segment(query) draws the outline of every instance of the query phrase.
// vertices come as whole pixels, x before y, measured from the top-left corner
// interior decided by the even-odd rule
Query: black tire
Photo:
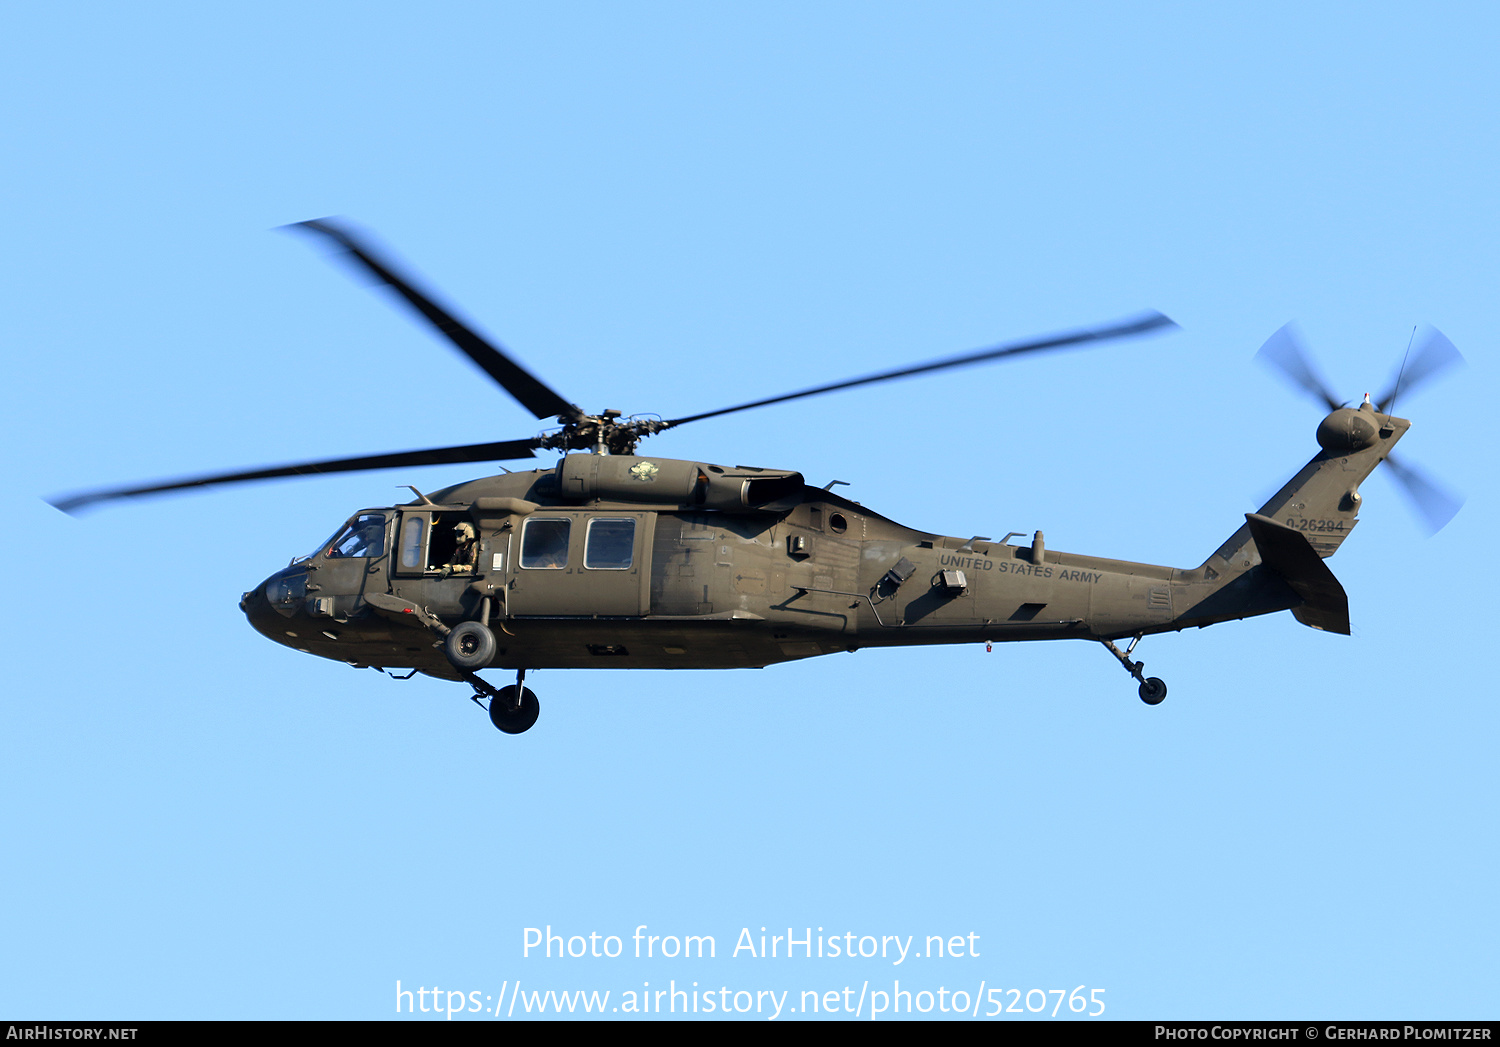
[[[1147,679],[1140,685],[1138,692],[1142,701],[1149,705],[1156,705],[1161,703],[1167,695],[1167,686],[1160,678],[1152,677]]]
[[[492,699],[489,706],[490,717],[494,727],[507,734],[520,734],[531,728],[536,722],[539,716],[539,702],[535,694],[529,689],[523,688],[519,705],[515,701],[516,687],[512,685],[500,690],[498,697]]]
[[[480,622],[468,620],[453,629],[444,642],[444,652],[451,664],[460,670],[471,671],[488,666],[496,654],[497,642],[492,631]]]

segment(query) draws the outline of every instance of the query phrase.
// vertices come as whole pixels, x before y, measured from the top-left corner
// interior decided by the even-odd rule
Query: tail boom
[[[1316,433],[1322,450],[1223,544],[1196,570],[1177,573],[1174,605],[1183,608],[1172,627],[1197,626],[1289,609],[1299,621],[1312,627],[1343,634],[1349,634],[1348,602],[1343,588],[1322,560],[1332,556],[1353,530],[1362,501],[1359,486],[1387,456],[1411,425],[1407,420],[1382,414],[1367,402],[1356,409],[1338,408],[1325,418]]]

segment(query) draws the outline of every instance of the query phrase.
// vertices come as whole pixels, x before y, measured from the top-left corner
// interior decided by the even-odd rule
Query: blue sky
[[[1022,1003],[1030,990],[1099,990],[1110,1018],[1495,1017],[1497,715],[1483,628],[1497,575],[1484,533],[1495,508],[1480,391],[1493,386],[1497,258],[1495,12],[1483,4],[1048,5],[751,5],[266,4],[250,7],[13,5],[0,19],[5,375],[0,397],[13,535],[3,715],[0,1012],[19,1018],[393,1018],[397,988],[464,992],[488,1021],[505,991],[683,989],[784,993],[790,1018],[806,992],[911,990]],[[1195,566],[1314,452],[1318,408],[1251,363],[1265,337],[1297,318],[1341,397],[1383,388],[1417,322],[1438,326],[1470,362],[1400,406],[1414,424],[1401,453],[1469,496],[1458,519],[1429,541],[1385,475],[1367,481],[1360,528],[1330,564],[1350,594],[1353,637],[1321,635],[1282,615],[1143,641],[1136,653],[1172,692],[1154,709],[1099,646],[1073,643],[871,651],[743,672],[538,672],[543,718],[527,736],[501,737],[455,685],[359,672],[266,643],[235,608],[239,595],[360,509],[484,473],[484,466],[410,470],[219,490],[63,517],[41,498],[79,488],[313,458],[533,435],[537,423],[392,303],[282,224],[335,213],[355,220],[570,398],[588,408],[678,415],[1156,307],[1183,325],[1169,336],[872,388],[705,422],[655,439],[659,456],[795,469],[907,524],[947,534],[1045,531],[1050,549]],[[732,954],[742,930],[855,938],[977,936],[963,957],[775,959]],[[526,927],[622,939],[620,958],[524,956]],[[632,934],[714,936],[714,959],[634,958]]]

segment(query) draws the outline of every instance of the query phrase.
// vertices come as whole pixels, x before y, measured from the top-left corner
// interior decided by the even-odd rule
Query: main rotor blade
[[[1387,457],[1386,463],[1391,469],[1391,473],[1400,483],[1414,508],[1427,524],[1429,536],[1435,534],[1450,522],[1465,502],[1465,498],[1442,487],[1423,470],[1391,455]]]
[[[1162,313],[1152,311],[1132,319],[1103,327],[1043,337],[1035,340],[1011,344],[913,366],[830,384],[669,421],[662,428],[668,428],[700,420],[845,389],[942,370],[974,365],[1001,358],[1095,342],[1142,335],[1161,328],[1176,328],[1176,324]]]
[[[408,302],[469,358],[538,418],[558,417],[568,421],[583,418],[583,412],[510,357],[497,346],[481,336],[416,286],[413,280],[394,269],[390,263],[378,257],[352,234],[327,218],[294,223],[297,227],[324,234],[343,246],[354,259]]]
[[[1343,403],[1330,392],[1327,385],[1317,373],[1301,335],[1300,329],[1294,321],[1282,327],[1267,340],[1256,354],[1256,359],[1269,366],[1278,369],[1294,383],[1323,401],[1331,411],[1338,409]]]
[[[1422,333],[1421,340],[1401,371],[1393,380],[1391,386],[1376,402],[1378,411],[1389,414],[1398,393],[1412,394],[1424,383],[1448,367],[1465,362],[1464,358],[1452,343],[1437,329],[1429,327]]]
[[[422,450],[412,450],[378,455],[313,462],[224,474],[215,474],[151,485],[83,492],[48,500],[58,509],[71,514],[105,501],[128,498],[212,485],[244,482],[285,477],[374,470],[390,468],[505,460],[534,457],[536,439],[527,439]]]

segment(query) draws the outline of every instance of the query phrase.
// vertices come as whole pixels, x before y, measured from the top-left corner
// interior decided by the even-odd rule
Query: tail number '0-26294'
[[[1344,532],[1346,524],[1343,520],[1319,520],[1287,518],[1285,522],[1287,527],[1306,532]]]

